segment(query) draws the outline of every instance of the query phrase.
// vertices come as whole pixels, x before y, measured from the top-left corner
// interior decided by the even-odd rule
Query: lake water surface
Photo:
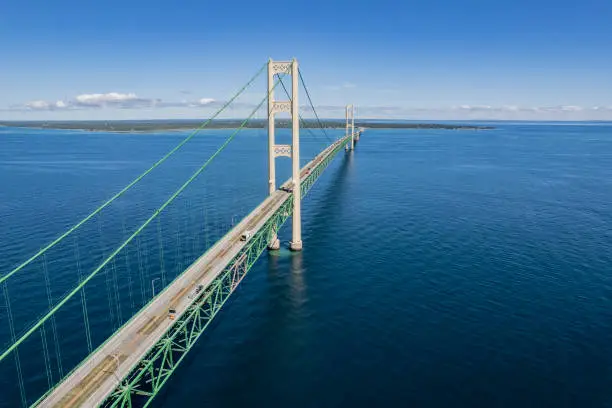
[[[610,407],[612,398],[612,126],[497,124],[493,131],[368,130],[353,153],[340,153],[303,202],[303,253],[293,254],[286,249],[264,254],[153,404],[162,407],[200,406],[345,407],[373,406],[480,407]],[[0,270],[4,274],[120,189],[182,139],[186,133],[118,134],[0,128]],[[141,245],[151,245],[140,260],[136,246],[118,266],[87,292],[94,343],[100,342],[139,308],[139,303],[152,293],[151,280],[162,277],[157,245],[162,242],[164,277],[166,283],[266,196],[266,136],[263,130],[246,130],[151,232]],[[153,173],[109,211],[46,260],[53,302],[77,282],[76,257],[85,273],[147,217],[220,145],[230,132],[217,130],[202,133],[175,159]],[[43,261],[8,285],[18,333],[27,327],[47,306]],[[75,365],[87,350],[78,298],[72,310],[57,320],[62,356]],[[29,404],[47,387],[40,337],[25,345],[20,355]],[[0,406],[16,406],[20,403],[13,358],[0,362]],[[324,143],[304,134],[304,157],[311,157]],[[11,343],[5,309],[0,319],[0,345]],[[289,177],[289,160],[279,161],[279,181]],[[290,237],[290,221],[279,236],[286,245]],[[105,291],[117,284],[118,299],[108,297]],[[59,377],[51,344],[52,377]]]

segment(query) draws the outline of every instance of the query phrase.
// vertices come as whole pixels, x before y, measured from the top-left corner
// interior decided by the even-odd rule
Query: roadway
[[[177,318],[182,315],[195,300],[194,292],[198,285],[203,285],[206,289],[248,242],[239,240],[241,235],[245,230],[257,232],[291,195],[287,191],[277,190],[266,199],[187,269],[164,290],[95,351],[40,402],[39,407],[94,407],[100,405],[105,399],[145,356],[176,320],[168,319],[168,309],[175,308]],[[301,180],[308,176],[309,171],[322,161],[344,138],[328,147],[301,169]],[[289,180],[281,186],[286,187],[291,186]]]

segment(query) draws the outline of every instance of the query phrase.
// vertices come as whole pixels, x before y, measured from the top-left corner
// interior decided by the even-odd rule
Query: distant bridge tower
[[[269,59],[268,64],[268,168],[269,195],[273,194],[276,190],[275,158],[281,156],[292,157],[292,178],[293,204],[292,227],[292,239],[290,245],[291,250],[298,251],[302,250],[301,227],[301,194],[299,148],[299,116],[298,93],[298,63],[296,59],[289,61],[273,61]],[[292,145],[280,145],[275,143],[275,115],[281,112],[287,112],[291,114],[292,120]],[[292,79],[291,101],[275,101],[274,96],[274,74],[290,74]],[[268,248],[273,249],[280,249],[280,242],[275,231],[269,242]]]
[[[355,142],[358,142],[360,140],[361,132],[361,127],[355,134]],[[353,131],[354,133],[354,114],[353,116],[353,120],[352,125]],[[357,109],[355,108],[353,113],[353,115],[356,110],[357,112]]]
[[[355,138],[354,119],[354,114],[355,108],[354,110],[354,105],[351,104],[351,137],[352,149],[354,149],[355,145]]]
[[[350,147],[347,143],[346,150],[353,150],[355,145],[354,132],[354,105],[346,105],[346,136],[351,135],[351,140]]]

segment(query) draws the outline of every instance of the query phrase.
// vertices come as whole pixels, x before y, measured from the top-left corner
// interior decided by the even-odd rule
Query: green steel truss
[[[314,184],[320,175],[334,158],[338,151],[342,150],[346,144],[350,141],[350,137],[347,136],[329,153],[323,160],[314,167],[308,177],[302,181],[301,186],[301,194],[303,198],[306,195],[310,189]]]
[[[293,194],[288,198],[230,262],[214,281],[196,298],[192,304],[176,321],[106,399],[101,406],[106,408],[125,407],[145,407],[149,405],[205,330],[244,277],[267,247],[272,237],[280,228],[292,212]],[[351,139],[345,137],[328,155],[315,166],[301,184],[302,196],[307,193],[334,157],[346,144]]]

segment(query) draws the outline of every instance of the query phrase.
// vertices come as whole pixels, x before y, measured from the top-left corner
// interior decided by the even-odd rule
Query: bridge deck
[[[169,308],[175,309],[177,318],[184,313],[193,301],[193,295],[198,285],[203,285],[206,289],[248,242],[239,240],[244,230],[258,231],[275,212],[290,198],[291,194],[282,190],[278,190],[267,198],[237,225],[222,238],[172,283],[93,353],[41,401],[39,407],[59,407],[98,406],[117,386],[122,378],[128,375],[135,365],[139,363],[176,320],[171,320],[168,315]],[[301,181],[308,177],[309,171],[323,161],[340,144],[346,142],[346,137],[334,143],[319,154],[301,170]],[[289,186],[290,180],[282,185]]]

